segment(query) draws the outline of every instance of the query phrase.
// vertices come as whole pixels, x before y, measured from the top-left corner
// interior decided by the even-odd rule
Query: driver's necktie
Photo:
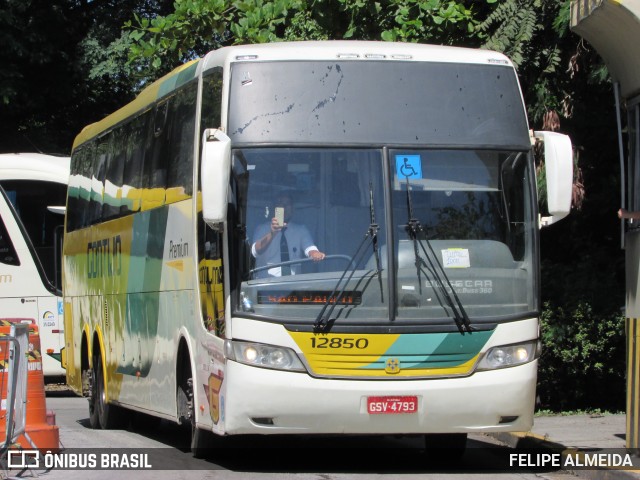
[[[284,229],[281,232],[280,246],[281,262],[287,262],[290,260],[288,244],[285,234]],[[290,265],[286,265],[281,267],[281,272],[282,276],[291,275],[291,269]]]

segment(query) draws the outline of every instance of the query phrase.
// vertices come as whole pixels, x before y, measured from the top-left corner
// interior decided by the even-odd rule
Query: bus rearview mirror
[[[545,164],[547,191],[547,204],[549,216],[540,218],[540,226],[547,226],[560,220],[567,216],[571,208],[573,179],[573,152],[570,138],[566,135],[548,131],[535,131],[534,136],[544,142]]]
[[[226,220],[228,189],[230,173],[231,153],[231,140],[224,132],[218,129],[206,129],[203,134],[201,164],[201,182],[203,218],[208,225],[213,226]]]

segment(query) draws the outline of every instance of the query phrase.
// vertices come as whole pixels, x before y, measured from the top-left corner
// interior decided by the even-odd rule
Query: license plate
[[[418,410],[418,403],[417,396],[376,396],[374,397],[367,397],[367,410],[369,414],[401,414],[416,413]]]

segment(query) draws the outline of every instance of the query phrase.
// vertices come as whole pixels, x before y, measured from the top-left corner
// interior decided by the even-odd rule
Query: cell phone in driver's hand
[[[284,208],[282,207],[276,207],[275,210],[275,217],[277,221],[279,226],[284,226]]]

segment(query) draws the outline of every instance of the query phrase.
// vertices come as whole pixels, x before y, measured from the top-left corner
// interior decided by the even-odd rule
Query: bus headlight
[[[481,360],[478,365],[477,370],[490,370],[511,367],[524,364],[532,361],[539,356],[539,341],[534,340],[517,344],[493,347],[487,351]]]
[[[225,343],[225,351],[227,358],[231,359],[244,364],[259,367],[279,370],[296,371],[302,372],[306,371],[302,363],[294,351],[285,347],[280,347],[257,343],[227,340]]]

